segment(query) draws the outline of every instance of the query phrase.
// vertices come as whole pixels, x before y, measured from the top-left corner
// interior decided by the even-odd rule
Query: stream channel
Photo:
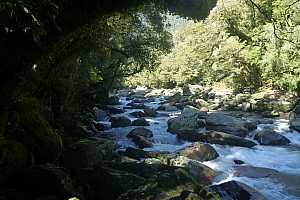
[[[211,144],[220,156],[215,160],[203,162],[206,165],[215,170],[218,174],[213,184],[220,184],[232,180],[236,180],[246,184],[260,192],[269,200],[275,199],[286,200],[293,200],[300,199],[300,133],[290,129],[287,120],[274,120],[272,126],[274,130],[288,138],[292,142],[288,145],[278,146],[268,146],[260,145],[253,138],[247,138],[257,143],[258,145],[251,148],[227,146],[221,145]],[[153,143],[153,147],[143,149],[147,151],[162,151],[175,152],[193,143],[182,140],[178,140],[177,135],[167,132],[168,127],[167,122],[171,117],[175,117],[176,113],[180,114],[180,111],[167,112],[165,111],[159,111],[157,117],[145,117],[150,124],[147,128],[153,132],[153,138],[150,139]],[[233,169],[236,165],[233,160],[239,160],[244,161],[244,166],[249,166],[269,168],[279,171],[275,176],[260,178],[238,177],[233,176]],[[105,131],[105,134],[109,134],[113,136],[118,147],[121,151],[129,147],[139,148],[126,136],[132,129],[138,128],[135,126],[128,126],[130,127],[115,128]],[[135,111],[144,111],[141,109],[127,109],[126,105],[131,102],[124,97],[120,97],[120,105],[117,105],[118,108],[125,108],[126,113],[114,115],[115,116],[123,115],[131,119],[132,122],[135,118],[129,114]],[[164,99],[163,97],[157,97],[154,102],[145,103],[146,106],[156,109]],[[260,124],[255,131],[262,129],[267,124]],[[111,124],[107,120],[100,123],[104,123]]]

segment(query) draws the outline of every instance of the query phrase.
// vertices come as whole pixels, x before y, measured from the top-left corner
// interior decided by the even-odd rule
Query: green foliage
[[[162,58],[161,66],[154,73],[144,72],[130,79],[132,85],[140,84],[152,87],[160,87],[181,86],[185,84],[191,84],[212,85],[220,82],[225,83],[229,87],[240,90],[254,91],[262,87],[270,87],[290,91],[296,90],[299,80],[299,73],[300,69],[299,62],[299,29],[300,31],[299,16],[300,2],[291,0],[287,1],[257,1],[245,0],[241,1],[235,0],[220,0],[207,18],[200,22],[191,22],[184,28],[175,30],[173,34],[174,47],[171,53]]]
[[[41,36],[47,35],[47,31],[46,29],[47,25],[55,25],[59,29],[56,23],[56,17],[58,13],[58,8],[53,1],[49,0],[32,1],[24,0],[12,1],[14,0],[5,0],[0,3],[0,17],[1,21],[0,30],[1,31],[5,30],[7,33],[21,30],[25,32],[31,32],[36,43],[40,43]]]

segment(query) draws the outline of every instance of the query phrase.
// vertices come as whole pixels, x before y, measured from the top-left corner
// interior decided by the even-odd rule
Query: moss
[[[0,125],[0,161],[2,176],[5,177],[15,173],[19,170],[29,165],[50,162],[57,160],[61,152],[62,144],[61,137],[52,128],[48,122],[52,120],[53,115],[49,108],[35,98],[27,96],[20,96],[20,97],[12,100],[10,105],[5,109],[8,111],[2,113],[1,118],[3,119]]]
[[[62,163],[73,172],[75,172],[79,169],[81,168],[94,167],[98,165],[102,162],[103,158],[103,157],[100,151],[96,148],[95,144],[91,141],[87,139],[82,139],[84,140],[80,140],[73,144],[68,147],[63,154]]]
[[[0,177],[0,183],[1,183],[7,180],[13,176],[19,171],[25,167],[28,161],[28,159],[30,155],[28,151],[25,147],[21,142],[11,140],[7,140],[2,137],[0,137],[0,172],[1,170]]]

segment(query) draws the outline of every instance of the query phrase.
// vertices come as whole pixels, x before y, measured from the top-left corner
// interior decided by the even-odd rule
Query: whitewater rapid
[[[242,182],[259,191],[269,200],[277,199],[284,200],[300,200],[300,134],[296,131],[289,129],[288,120],[275,120],[271,126],[279,133],[288,138],[292,142],[288,145],[280,146],[268,146],[258,145],[251,148],[237,147],[218,145],[212,144],[220,156],[214,160],[202,163],[215,170],[218,174],[213,184],[218,184],[232,180],[236,180]],[[178,140],[176,134],[167,133],[167,122],[171,117],[175,117],[180,111],[167,112],[163,111],[158,111],[158,117],[145,117],[150,124],[147,128],[153,132],[153,147],[144,149],[147,151],[165,151],[172,152],[180,150],[187,146],[191,145],[191,142]],[[279,171],[275,176],[262,178],[234,177],[233,172],[234,166],[238,166],[234,162],[234,160],[240,160],[244,162],[243,166],[249,166],[269,168]],[[128,147],[137,147],[126,135],[131,131],[137,127],[131,126],[130,127],[114,128],[106,131],[106,133],[114,137],[119,150],[124,150]],[[151,108],[157,108],[160,102],[165,100],[162,98],[157,98],[154,102],[144,104]],[[129,114],[135,111],[143,111],[140,109],[125,109],[126,113],[120,114],[130,118],[132,122],[135,118]],[[122,108],[131,102],[122,97],[118,107]],[[261,123],[255,131],[261,130],[266,125]]]

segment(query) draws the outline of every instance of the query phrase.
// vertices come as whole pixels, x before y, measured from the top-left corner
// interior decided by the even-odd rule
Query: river
[[[300,199],[300,134],[293,130],[289,129],[288,120],[274,120],[273,126],[274,130],[288,138],[292,142],[288,145],[280,146],[268,146],[258,145],[251,148],[237,147],[217,145],[212,145],[220,155],[217,159],[202,163],[215,170],[218,174],[213,184],[218,184],[232,180],[236,180],[244,183],[259,191],[269,200],[277,199],[284,200],[291,200]],[[175,117],[180,111],[167,112],[163,111],[158,111],[158,117],[145,117],[150,124],[147,128],[153,132],[153,147],[144,149],[148,151],[163,151],[174,152],[192,144],[186,141],[178,140],[176,134],[167,133],[167,122],[171,117]],[[236,165],[233,160],[241,160],[245,162],[244,166],[264,167],[274,169],[278,171],[274,176],[259,178],[237,177],[233,176],[233,169]],[[114,137],[119,150],[124,150],[128,147],[137,147],[126,135],[135,127],[131,126],[123,128],[114,128],[106,131],[106,134],[110,134]],[[157,108],[164,98],[160,97],[149,103],[144,104],[151,108]],[[140,109],[125,109],[126,113],[120,114],[129,117],[132,122],[135,118],[129,114],[135,111],[143,111]],[[131,102],[124,97],[120,98],[121,105],[116,106],[122,108]],[[261,123],[255,131],[262,129],[266,125]],[[248,139],[254,140],[249,137]]]

